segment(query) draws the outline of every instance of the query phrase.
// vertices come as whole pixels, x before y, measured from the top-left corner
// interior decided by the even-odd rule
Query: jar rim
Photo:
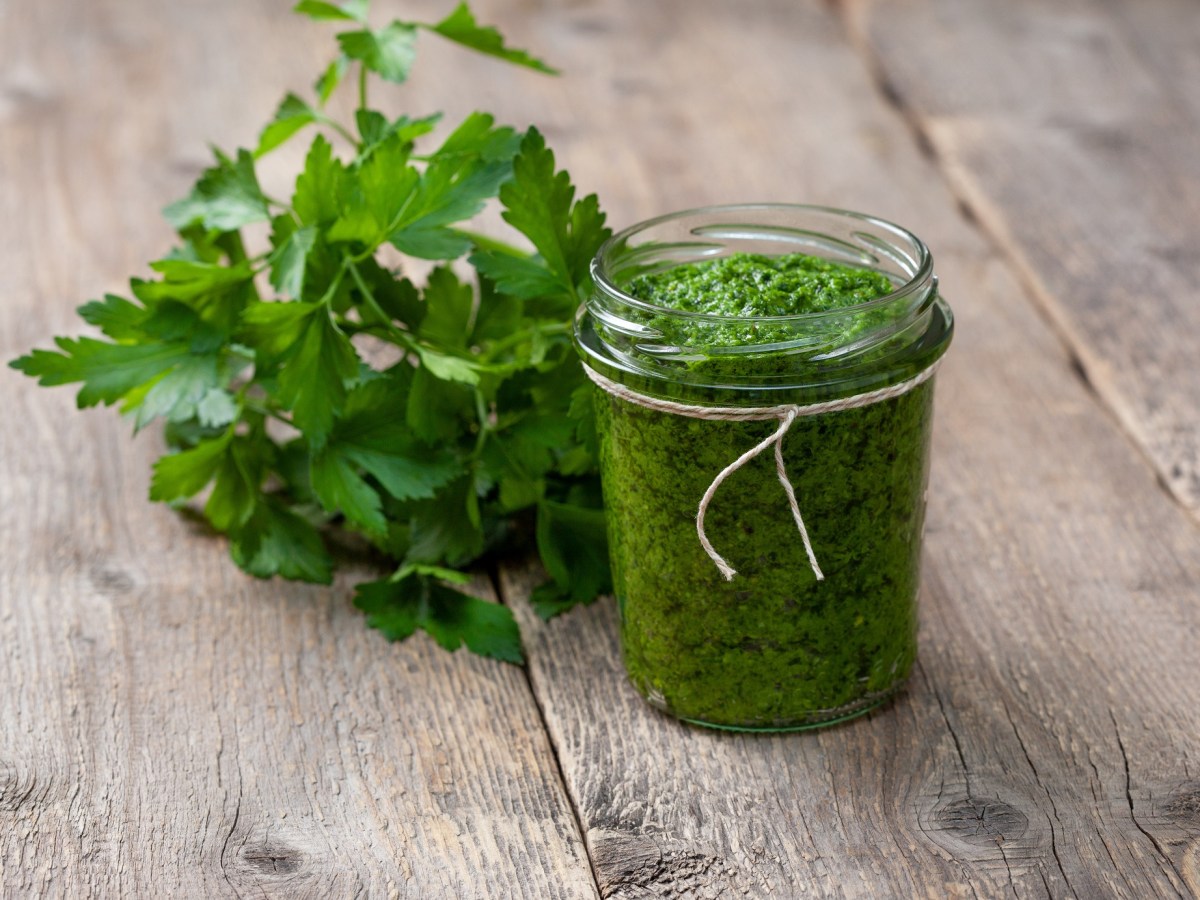
[[[696,403],[723,405],[773,405],[781,395],[808,403],[861,393],[906,380],[934,363],[944,353],[953,330],[953,315],[939,292],[930,249],[910,231],[879,217],[825,206],[787,203],[743,203],[705,206],[662,215],[623,229],[602,245],[593,262],[593,284],[575,320],[574,338],[581,359],[599,373],[639,392]],[[796,252],[881,272],[896,286],[892,292],[865,302],[824,311],[776,316],[733,316],[664,308],[631,296],[620,287],[640,275],[666,271],[675,266],[745,251],[775,256]]]
[[[880,217],[825,205],[775,202],[714,204],[672,212],[639,222],[614,234],[600,246],[591,263],[590,270],[594,287],[621,303],[650,314],[677,317],[682,321],[710,323],[714,325],[752,321],[765,324],[793,324],[822,322],[887,306],[919,290],[926,289],[935,278],[933,256],[927,245],[908,229]],[[616,284],[607,265],[616,250],[626,244],[629,238],[658,226],[682,219],[718,214],[743,213],[779,212],[821,214],[859,221],[890,233],[912,245],[915,261],[912,271],[906,273],[907,280],[891,292],[861,303],[827,310],[768,316],[727,315],[679,309],[646,301],[632,295]],[[882,253],[895,263],[902,261],[877,239],[865,232],[853,232],[863,246],[837,242],[863,257],[862,262],[879,261],[877,254]],[[748,223],[744,226],[759,237],[771,232],[799,235],[813,233],[802,229]],[[688,229],[697,237],[713,234],[712,225]],[[714,250],[722,249],[722,245],[713,243]],[[825,243],[832,239],[822,236]],[[727,229],[722,235],[730,236]]]

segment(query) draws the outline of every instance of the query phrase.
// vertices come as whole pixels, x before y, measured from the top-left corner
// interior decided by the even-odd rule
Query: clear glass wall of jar
[[[593,262],[594,288],[575,328],[578,350],[599,385],[594,393],[611,552],[627,673],[644,698],[662,710],[697,724],[758,731],[803,728],[844,720],[880,704],[904,685],[916,656],[917,600],[933,394],[932,373],[952,337],[952,316],[937,290],[931,254],[918,238],[896,225],[861,214],[811,206],[764,204],[704,208],[661,217],[616,234]],[[765,317],[730,317],[675,310],[637,299],[622,288],[638,276],[739,252],[766,254],[802,253],[884,273],[895,290],[870,302],[825,312]],[[746,409],[793,407],[800,411],[780,439],[782,459],[824,580],[820,579],[797,532],[771,449],[731,473],[713,494],[704,516],[705,536],[738,573],[728,581],[699,541],[697,519],[700,501],[722,468],[781,429],[780,418],[719,420],[654,408],[644,398],[693,407]],[[810,414],[809,406],[847,400],[852,408]],[[891,388],[899,395],[861,405],[861,398]]]

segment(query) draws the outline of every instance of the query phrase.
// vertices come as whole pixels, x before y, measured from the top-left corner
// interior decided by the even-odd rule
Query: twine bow
[[[724,421],[762,421],[777,420],[781,423],[774,433],[741,455],[717,474],[700,500],[696,518],[698,539],[701,545],[727,581],[732,581],[737,572],[714,548],[705,531],[705,516],[717,490],[728,477],[755,458],[773,444],[777,476],[786,494],[791,512],[814,575],[818,581],[824,580],[783,459],[782,447],[784,438],[798,417],[864,407],[905,394],[931,378],[938,368],[939,360],[911,379],[877,390],[834,400],[806,405],[782,405],[752,408],[707,406],[683,404],[642,394],[611,380],[584,364],[584,370],[589,379],[608,394],[642,407],[661,412],[705,420]]]

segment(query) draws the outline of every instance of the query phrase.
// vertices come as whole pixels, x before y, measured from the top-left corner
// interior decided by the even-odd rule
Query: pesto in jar
[[[848,266],[818,257],[795,253],[778,256],[738,253],[717,260],[676,266],[659,273],[637,277],[625,287],[630,296],[673,310],[750,319],[826,311],[863,304],[893,291],[891,280],[879,272]]]
[[[720,470],[778,429],[778,421],[714,421],[655,411],[597,390],[595,397],[612,560],[627,674],[653,704],[681,718],[707,725],[753,729],[795,728],[835,721],[869,709],[897,690],[909,674],[916,656],[916,601],[932,406],[931,380],[897,397],[859,408],[796,418],[783,441],[783,457],[825,579],[815,579],[768,450],[732,474],[716,492],[705,519],[708,538],[739,574],[727,582],[697,540],[696,515],[700,499]],[[869,303],[896,289],[887,275],[811,256],[736,253],[716,260],[678,265],[631,279],[622,289],[644,305],[639,322],[687,352],[680,356],[688,377],[772,376],[798,366],[793,358],[770,350],[785,341],[787,325],[771,317],[867,307],[838,321],[829,338],[832,347],[853,344],[858,333],[878,328],[889,313]],[[724,355],[706,353],[707,343],[763,345],[763,353]],[[656,309],[730,318],[722,324],[646,311]],[[794,397],[760,403],[811,402],[800,390]],[[895,372],[894,383],[921,371]]]

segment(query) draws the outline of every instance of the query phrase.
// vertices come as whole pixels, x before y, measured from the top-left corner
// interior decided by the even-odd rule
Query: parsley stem
[[[245,406],[252,411],[276,420],[294,428],[296,427],[290,418],[280,412],[271,409],[257,404],[245,403]]]
[[[416,344],[409,334],[393,326],[391,318],[380,306],[373,292],[362,276],[356,264],[350,257],[346,256],[343,260],[343,269],[348,268],[369,310],[380,320],[378,326],[384,330],[384,335],[378,335],[403,348],[410,351],[416,351]],[[370,326],[359,330],[367,331]]]
[[[359,98],[359,108],[365,111],[368,107],[368,70],[365,62],[360,65],[358,86]]]
[[[249,397],[247,392],[253,385],[248,383],[238,392],[237,403],[245,409],[263,416],[275,419],[293,428],[296,427],[289,417],[267,405],[257,402]]]
[[[529,479],[530,475],[526,466],[515,458],[511,452],[507,449],[502,441],[495,445],[497,450],[504,458],[514,471],[518,473],[522,478]]]
[[[472,459],[478,459],[482,452],[483,448],[492,429],[489,423],[487,406],[481,391],[476,387],[474,395],[477,416],[479,423],[479,431],[474,448],[471,455]]]
[[[408,333],[400,329],[374,324],[366,324],[339,317],[336,322],[338,329],[348,336],[363,334],[370,335],[400,348],[406,351],[417,352],[417,344],[409,337]]]
[[[346,271],[346,263],[345,260],[333,277],[326,291],[317,302],[319,304],[328,305],[332,300],[341,284]]]
[[[346,140],[352,145],[357,146],[359,142],[350,131],[339,122],[328,116],[323,113],[317,113],[317,121],[331,128]]]
[[[508,243],[473,230],[458,228],[458,232],[466,237],[480,249],[493,251],[518,258],[528,258],[530,253]]]
[[[533,332],[546,336],[564,335],[570,333],[573,327],[572,323],[552,322],[514,332],[488,346],[486,358],[491,361],[501,352],[529,340]]]

